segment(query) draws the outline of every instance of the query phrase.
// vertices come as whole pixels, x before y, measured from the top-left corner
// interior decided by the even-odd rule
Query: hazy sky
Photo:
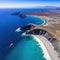
[[[60,0],[0,0],[0,8],[6,8],[13,7],[11,8],[16,7],[18,7],[16,8],[20,7],[23,8],[21,7],[25,8],[27,7],[27,8],[31,7],[40,6],[60,6]]]

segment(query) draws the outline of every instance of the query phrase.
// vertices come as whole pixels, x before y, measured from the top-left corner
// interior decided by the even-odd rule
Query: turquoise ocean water
[[[18,9],[0,9],[0,60],[46,60],[44,57],[43,51],[42,50],[40,46],[39,48],[38,42],[36,42],[34,38],[31,36],[22,36],[21,33],[15,32],[16,29],[22,26],[24,26],[30,23],[39,24],[43,24],[44,22],[45,21],[37,17],[33,16],[27,16],[27,17],[23,19],[17,16],[11,16],[11,13],[16,12],[20,12],[18,11],[25,12],[32,12],[40,9],[30,9],[32,10],[28,9],[22,9],[24,10]],[[12,43],[13,43],[11,47],[10,44]]]
[[[37,41],[31,36],[25,36],[23,40],[22,38],[22,41],[18,43],[15,47],[8,55],[6,60],[47,60],[45,58],[42,50],[40,46],[39,48],[39,45]]]

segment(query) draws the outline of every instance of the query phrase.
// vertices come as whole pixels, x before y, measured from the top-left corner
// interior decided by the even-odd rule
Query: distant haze
[[[0,8],[32,8],[38,6],[42,7],[43,6],[51,6],[60,7],[60,2],[57,0],[58,1],[54,1],[52,2],[53,1],[48,2],[48,0],[46,0],[46,3],[45,1],[41,2],[37,0],[38,1],[12,1],[8,2],[8,0],[5,1],[5,2],[1,0],[0,4]]]

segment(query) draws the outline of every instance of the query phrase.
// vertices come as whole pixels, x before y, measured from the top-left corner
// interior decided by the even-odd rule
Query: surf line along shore
[[[59,60],[58,55],[54,49],[54,48],[50,42],[44,37],[39,35],[32,35],[34,38],[39,44],[43,51],[44,55],[44,56],[46,59],[47,60]]]

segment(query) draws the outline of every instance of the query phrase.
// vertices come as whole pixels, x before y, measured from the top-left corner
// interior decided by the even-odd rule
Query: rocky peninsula
[[[38,25],[32,24],[34,26],[36,27],[31,27],[31,28],[30,32],[27,33],[31,34],[38,35],[38,33],[41,35],[43,35],[46,39],[47,37],[47,41],[48,39],[52,44],[53,45],[56,52],[58,53],[59,59],[60,60],[60,9],[54,8],[56,9],[48,10],[42,10],[34,12],[30,13],[32,12],[28,13],[25,14],[30,15],[31,15],[39,17],[42,17],[45,21],[46,19],[46,24],[42,25]],[[38,32],[39,30],[41,32]],[[38,30],[37,32],[35,31]]]
[[[23,18],[27,17],[25,16],[27,15],[21,12],[17,12],[10,14],[13,16],[18,16],[23,19]]]

